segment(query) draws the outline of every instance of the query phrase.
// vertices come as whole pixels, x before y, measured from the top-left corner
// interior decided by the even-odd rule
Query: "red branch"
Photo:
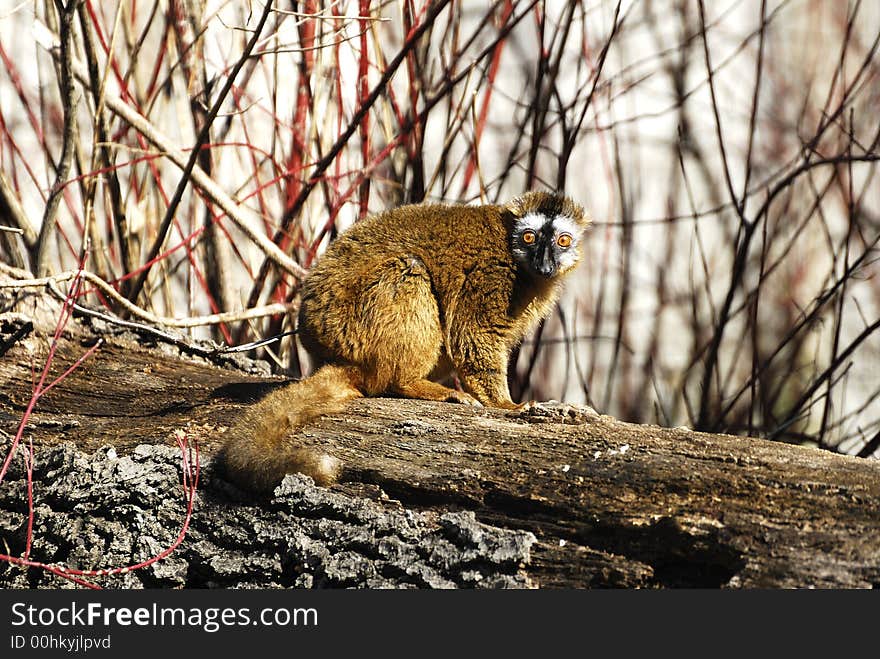
[[[480,141],[487,118],[495,81],[500,66],[501,56],[503,52],[506,39],[501,39],[496,43],[487,75],[487,86],[483,97],[474,132],[474,139],[471,152],[471,156],[466,167],[461,188],[460,196],[464,199],[476,166]],[[502,15],[498,24],[501,28],[507,23],[513,12],[513,4],[511,0],[507,0],[504,5]]]

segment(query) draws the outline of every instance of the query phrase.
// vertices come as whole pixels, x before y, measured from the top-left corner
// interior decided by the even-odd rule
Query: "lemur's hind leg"
[[[403,255],[389,258],[371,265],[369,275],[337,279],[332,290],[323,288],[324,282],[316,281],[301,314],[303,343],[309,351],[325,361],[348,364],[358,367],[365,377],[363,392],[367,395],[392,394],[432,400],[463,399],[457,392],[426,380],[440,359],[443,341],[439,310],[428,272],[423,262],[417,256]]]

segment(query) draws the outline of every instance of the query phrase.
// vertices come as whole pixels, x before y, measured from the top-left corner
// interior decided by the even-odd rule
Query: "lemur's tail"
[[[229,431],[229,438],[219,454],[219,461],[227,477],[241,487],[255,492],[269,492],[276,487],[287,473],[302,473],[312,477],[318,485],[332,484],[338,480],[342,469],[342,461],[322,452],[297,445],[296,431],[319,416],[339,412],[347,401],[362,397],[363,379],[360,370],[352,366],[326,365],[307,378],[274,391],[247,409],[241,418]]]

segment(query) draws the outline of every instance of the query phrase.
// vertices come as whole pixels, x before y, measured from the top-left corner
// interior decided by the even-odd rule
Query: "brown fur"
[[[557,299],[566,272],[547,280],[524,273],[510,255],[510,237],[514,219],[532,211],[548,209],[569,215],[585,228],[588,222],[580,208],[564,197],[533,191],[506,205],[464,206],[425,205],[405,206],[368,218],[335,239],[303,284],[299,324],[300,341],[321,367],[310,377],[276,391],[250,408],[232,430],[222,456],[228,474],[240,484],[253,490],[268,491],[287,473],[302,471],[323,485],[337,480],[342,465],[336,459],[297,447],[293,432],[318,416],[338,411],[349,399],[386,393],[427,400],[456,402],[514,409],[506,382],[509,352],[533,326],[550,313]],[[456,371],[467,394],[436,383],[451,367]]]

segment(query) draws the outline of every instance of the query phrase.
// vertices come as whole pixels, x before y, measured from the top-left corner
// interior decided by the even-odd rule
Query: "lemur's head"
[[[549,279],[567,272],[577,264],[581,256],[581,244],[584,233],[590,223],[582,208],[567,197],[546,192],[528,192],[509,203],[506,208],[512,214],[511,250],[515,259],[525,270],[533,275]]]

